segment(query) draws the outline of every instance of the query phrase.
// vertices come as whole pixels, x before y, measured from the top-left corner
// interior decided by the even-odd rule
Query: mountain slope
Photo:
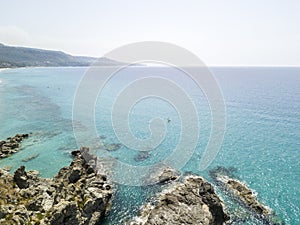
[[[0,68],[21,67],[47,66],[51,67],[64,66],[88,66],[92,64],[98,58],[78,56],[73,56],[60,51],[54,51],[39,49],[32,48],[18,47],[6,46],[0,43]],[[101,58],[100,61],[103,61],[103,65],[115,65],[120,63],[106,58]]]

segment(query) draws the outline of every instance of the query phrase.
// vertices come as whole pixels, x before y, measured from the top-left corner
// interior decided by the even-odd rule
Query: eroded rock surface
[[[179,179],[181,175],[182,174],[178,171],[168,166],[166,166],[162,165],[155,168],[154,168],[152,172],[151,170],[145,179],[145,184],[159,184],[161,185],[173,182]]]
[[[261,219],[263,223],[269,224],[272,225],[281,225],[285,223],[277,216],[275,214],[270,208],[264,205],[259,201],[258,202],[257,196],[247,185],[235,179],[230,178],[226,176],[220,176],[216,178],[225,185],[225,186],[229,192],[230,191],[233,195],[236,198],[244,205],[252,211],[256,217]]]
[[[240,203],[250,214],[259,219],[262,224],[277,225],[281,225],[285,223],[281,218],[277,216],[275,212],[270,208],[266,206],[258,200],[256,193],[249,188],[246,184],[242,182],[234,176],[236,175],[233,173],[237,171],[233,168],[218,167],[210,171],[210,175],[217,185],[219,185],[223,191],[233,199]],[[242,218],[240,216],[234,215],[233,217],[235,222]]]
[[[0,159],[3,158],[5,158],[19,151],[20,144],[24,139],[29,137],[29,134],[18,134],[13,137],[10,137],[5,140],[1,141],[0,142]]]
[[[140,216],[130,223],[130,225],[158,225],[162,224],[171,225],[180,225],[184,224],[199,225],[220,225],[225,223],[230,217],[225,213],[222,200],[217,196],[212,185],[199,176],[187,176],[182,183],[174,183],[174,186],[162,192],[153,203],[143,206],[140,213]]]
[[[39,177],[37,171],[25,171],[25,167],[23,166],[16,170],[13,176],[5,171],[0,169],[0,224],[6,225],[17,224],[38,224],[61,225],[81,225],[85,224],[89,225],[96,224],[109,210],[113,194],[113,187],[106,175],[97,173],[92,166],[88,164],[86,159],[82,155],[80,150],[73,152],[74,159],[70,166],[62,168],[54,178],[48,179]]]

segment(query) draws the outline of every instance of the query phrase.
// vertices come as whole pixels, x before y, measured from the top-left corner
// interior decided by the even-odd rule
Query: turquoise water
[[[222,90],[226,104],[227,126],[223,144],[217,157],[209,168],[202,172],[198,172],[199,159],[205,148],[209,138],[211,118],[208,105],[202,92],[188,79],[176,70],[169,68],[147,68],[151,72],[173,80],[178,83],[191,95],[199,115],[199,124],[201,131],[199,135],[199,142],[193,157],[181,171],[192,171],[210,179],[207,172],[217,166],[233,167],[237,169],[236,175],[258,193],[259,199],[274,210],[287,224],[296,225],[300,224],[300,89],[300,68],[245,68],[223,68],[209,68],[215,76]],[[87,68],[28,68],[4,70],[0,72],[0,121],[1,125],[0,134],[0,140],[18,133],[34,133],[31,137],[23,143],[23,150],[9,158],[0,161],[0,167],[12,166],[12,171],[24,163],[28,169],[35,169],[40,171],[42,176],[47,177],[53,176],[61,167],[69,164],[71,160],[69,154],[71,150],[77,148],[72,126],[72,107],[74,95],[79,82]],[[166,123],[167,131],[164,141],[156,148],[148,159],[142,162],[135,162],[136,151],[124,147],[110,154],[122,161],[135,165],[149,165],[157,162],[166,157],[174,148],[180,139],[180,119],[176,110],[164,101],[157,99],[146,99],[135,106],[129,116],[132,133],[141,138],[149,136],[148,123],[152,118],[159,117],[164,119],[171,118],[171,123]],[[96,104],[96,123],[98,134],[107,137],[103,140],[106,144],[119,143],[111,123],[110,109],[118,93],[125,85],[142,76],[145,72],[146,68],[142,67],[134,67],[120,72],[104,89]],[[127,216],[130,217],[136,213],[141,203],[151,197],[156,190],[149,188],[120,186],[111,215],[107,220],[106,224],[120,224],[119,220]],[[39,153],[37,158],[26,163],[20,160]],[[235,224],[261,224],[251,217],[247,222]]]

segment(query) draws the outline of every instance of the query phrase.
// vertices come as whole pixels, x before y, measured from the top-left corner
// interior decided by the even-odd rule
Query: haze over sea
[[[119,92],[127,84],[143,75],[146,69],[175,81],[190,94],[199,114],[199,124],[201,129],[198,146],[192,158],[182,170],[183,173],[191,171],[211,180],[207,172],[217,166],[232,167],[236,168],[236,175],[258,193],[258,198],[264,203],[272,208],[288,225],[300,225],[300,67],[214,67],[210,68],[220,86],[223,93],[226,106],[227,126],[223,144],[217,157],[207,170],[200,172],[197,168],[202,154],[208,141],[211,127],[211,118],[208,105],[203,94],[191,80],[172,68],[144,67],[131,67],[118,73],[108,84],[104,89],[96,104],[96,127],[105,144],[119,143],[112,126],[111,121],[110,109]],[[67,165],[71,162],[70,152],[77,147],[72,126],[72,106],[75,92],[79,82],[87,68],[20,68],[0,71],[0,122],[1,126],[0,135],[1,140],[19,133],[34,133],[31,137],[23,143],[23,150],[18,153],[0,161],[0,167],[12,166],[12,171],[24,164],[28,170],[32,169],[40,171],[41,175],[45,177],[50,177],[57,173],[60,168]],[[142,162],[135,162],[136,152],[124,146],[111,154],[120,160],[134,165],[153,164],[165,158],[175,147],[180,138],[180,119],[174,108],[162,100],[148,98],[136,105],[129,116],[130,126],[135,135],[142,138],[149,136],[148,123],[152,118],[160,117],[166,120],[171,118],[171,123],[166,123],[167,132],[164,140],[148,159]],[[119,224],[119,220],[127,216],[136,214],[142,202],[149,198],[152,192],[148,188],[122,186],[118,192],[112,210],[114,216],[107,219],[107,224]],[[246,221],[236,224],[259,224],[255,219],[251,218]],[[25,163],[21,159],[39,154],[37,158]],[[228,203],[228,206],[237,209],[236,205]]]

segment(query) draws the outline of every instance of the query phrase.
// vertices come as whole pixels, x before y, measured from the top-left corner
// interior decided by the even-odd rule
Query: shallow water
[[[217,166],[233,167],[237,169],[236,175],[258,193],[258,198],[264,203],[272,208],[287,224],[296,225],[300,224],[300,84],[300,68],[223,68],[209,68],[215,76],[222,90],[226,104],[227,126],[223,144],[217,157],[206,171],[198,171],[199,160],[207,144],[211,127],[211,118],[208,105],[202,92],[189,80],[185,76],[170,68],[147,68],[152,74],[159,74],[178,83],[191,95],[198,113],[201,131],[199,135],[199,142],[193,156],[182,171],[191,171],[199,174],[210,180],[208,171]],[[77,147],[72,125],[72,107],[74,95],[79,82],[87,68],[28,68],[4,70],[0,72],[0,119],[1,126],[0,133],[0,139],[4,139],[17,133],[34,133],[31,137],[22,144],[23,150],[8,158],[0,161],[0,167],[12,166],[12,171],[24,163],[27,169],[35,169],[40,171],[42,176],[47,177],[53,176],[61,167],[69,164],[71,160],[69,152]],[[149,136],[148,122],[153,118],[160,117],[166,121],[170,117],[171,123],[165,123],[167,131],[164,141],[151,153],[151,157],[142,162],[136,162],[134,158],[137,152],[124,146],[110,154],[122,161],[137,166],[154,164],[168,156],[180,139],[180,119],[175,109],[166,102],[158,99],[147,98],[135,106],[129,116],[130,127],[133,133],[140,138],[145,138]],[[136,67],[127,69],[119,73],[103,90],[96,104],[96,126],[99,135],[107,137],[102,141],[106,144],[118,143],[111,121],[110,109],[120,90],[129,83],[145,74],[146,67]],[[107,220],[106,224],[120,224],[120,220],[125,217],[135,215],[141,203],[153,195],[154,189],[148,188],[121,186],[116,198],[111,215]],[[257,220],[251,218],[246,222],[239,222],[235,224],[260,224]],[[38,153],[38,157],[26,163],[20,160]],[[236,205],[232,203],[227,204],[233,209],[237,209]]]

